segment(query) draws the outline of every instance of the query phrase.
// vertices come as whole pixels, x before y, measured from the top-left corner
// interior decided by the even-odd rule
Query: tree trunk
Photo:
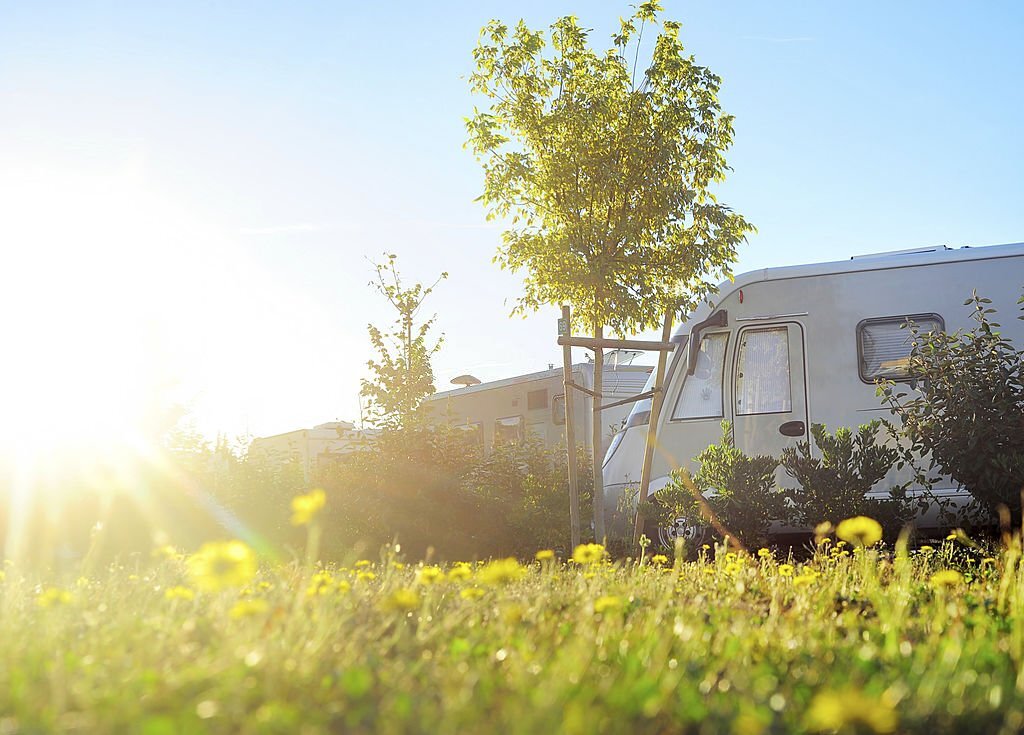
[[[595,395],[593,399],[592,440],[593,482],[593,498],[595,533],[597,543],[606,543],[606,534],[602,467],[603,461],[602,443],[603,439],[602,400],[603,392],[603,348],[597,347],[594,351],[594,365],[593,388]],[[594,336],[598,339],[603,338],[603,327],[595,323],[594,330]]]

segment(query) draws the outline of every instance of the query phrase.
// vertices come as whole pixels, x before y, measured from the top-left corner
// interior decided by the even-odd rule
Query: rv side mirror
[[[722,310],[714,313],[704,320],[693,327],[691,331],[689,345],[687,375],[693,375],[695,371],[702,330],[708,327],[720,327],[728,325],[728,315],[727,310]]]

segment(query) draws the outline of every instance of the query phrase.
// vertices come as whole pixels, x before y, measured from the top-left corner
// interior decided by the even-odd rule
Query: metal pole
[[[664,398],[664,380],[669,353],[661,350],[656,368],[654,392],[646,435],[646,440],[638,496],[638,510],[635,520],[633,539],[634,546],[638,546],[643,527],[643,520],[639,511],[639,504],[647,500],[652,470],[653,458],[656,441],[657,426]],[[663,324],[662,341],[666,342],[670,341],[673,316],[672,309],[666,311]]]
[[[580,512],[577,473],[578,469],[577,460],[575,432],[574,401],[571,356],[571,346],[563,344],[563,373],[565,416],[565,427],[570,507],[571,541],[574,550],[580,543]],[[571,320],[570,307],[563,304],[559,331],[571,336]]]

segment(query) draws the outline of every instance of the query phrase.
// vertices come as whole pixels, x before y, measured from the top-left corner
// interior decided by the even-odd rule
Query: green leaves
[[[645,2],[630,19],[624,19],[612,41],[618,51],[599,54],[588,46],[588,35],[573,15],[561,18],[550,27],[550,42],[520,22],[510,35],[507,27],[494,21],[483,29],[470,82],[473,91],[487,98],[490,105],[467,120],[467,144],[484,168],[484,190],[480,198],[490,217],[509,221],[497,259],[502,267],[526,272],[525,292],[515,308],[519,312],[568,301],[583,322],[624,333],[658,325],[666,307],[689,312],[713,289],[712,281],[727,276],[738,246],[752,229],[748,221],[716,201],[709,187],[723,180],[728,169],[723,153],[732,142],[732,118],[721,111],[717,98],[720,79],[686,55],[678,36],[679,24],[665,23],[638,88],[626,59],[625,48],[661,10],[657,2]]]
[[[812,424],[811,433],[818,457],[812,450],[809,442],[804,441],[783,450],[781,464],[787,474],[798,482],[799,487],[787,491],[796,512],[796,521],[805,526],[813,526],[824,520],[835,522],[848,517],[864,515],[877,519],[890,530],[897,530],[910,515],[910,507],[901,488],[894,489],[887,500],[868,499],[866,494],[884,478],[899,459],[897,449],[877,442],[882,422],[875,420],[859,427],[856,433],[847,428],[839,428],[831,436],[823,424]]]
[[[368,325],[369,340],[379,357],[366,363],[373,374],[373,379],[362,379],[361,394],[369,399],[369,415],[376,425],[389,428],[410,427],[418,418],[417,411],[423,400],[434,392],[434,376],[430,362],[431,357],[440,349],[444,337],[431,344],[427,340],[428,332],[435,320],[435,316],[417,324],[416,317],[423,302],[432,292],[437,283],[449,276],[445,271],[429,288],[417,283],[408,288],[402,281],[397,269],[397,255],[385,254],[386,262],[375,264],[376,278],[369,283],[390,302],[398,316],[390,332],[385,333],[373,325]]]
[[[995,312],[989,299],[979,297],[976,291],[963,304],[972,308],[973,328],[948,334],[933,332],[925,333],[915,326],[911,326],[915,346],[911,355],[911,369],[922,392],[909,396],[896,392],[890,383],[881,387],[884,401],[901,420],[903,433],[912,441],[914,451],[923,456],[928,456],[957,482],[964,486],[989,510],[994,512],[1002,503],[1018,513],[1021,506],[1020,491],[1024,484],[1024,354],[1000,334],[992,317]]]

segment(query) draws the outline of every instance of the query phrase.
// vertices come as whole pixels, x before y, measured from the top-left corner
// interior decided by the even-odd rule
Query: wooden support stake
[[[591,451],[593,480],[592,494],[593,500],[595,540],[602,545],[607,542],[603,485],[603,457],[602,453],[603,433],[603,348],[595,345],[594,350],[592,421],[592,447]],[[601,342],[603,327],[595,326],[596,342]]]
[[[646,440],[637,502],[638,508],[635,520],[633,539],[634,546],[638,546],[643,529],[643,520],[639,511],[640,503],[647,501],[652,469],[653,459],[657,435],[657,427],[664,398],[663,386],[668,358],[668,352],[660,351],[655,376],[654,393],[646,436]],[[670,341],[673,316],[673,310],[666,310],[663,324],[662,341],[666,343]]]
[[[612,349],[629,349],[647,351],[672,351],[678,346],[668,340],[656,341],[628,339],[594,338],[566,335],[558,337],[558,345],[568,345],[593,350],[605,348]]]
[[[580,512],[577,474],[578,470],[576,448],[574,408],[574,395],[572,389],[575,385],[572,379],[571,348],[570,344],[563,344],[563,372],[565,415],[565,423],[570,509],[571,539],[572,548],[575,549],[580,543]],[[570,306],[563,305],[559,328],[566,336],[571,335],[571,321]]]

